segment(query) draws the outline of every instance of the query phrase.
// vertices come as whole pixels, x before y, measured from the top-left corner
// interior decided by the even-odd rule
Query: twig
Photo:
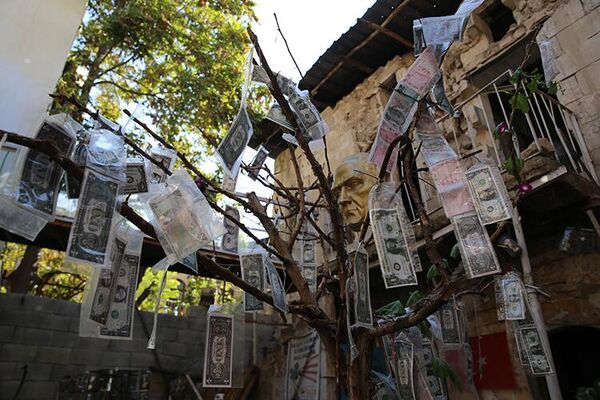
[[[273,13],[274,17],[277,27],[277,29],[280,35],[284,41],[286,48],[301,78],[302,77],[303,79],[303,75],[292,53],[290,49],[287,41],[280,27],[276,13]]]

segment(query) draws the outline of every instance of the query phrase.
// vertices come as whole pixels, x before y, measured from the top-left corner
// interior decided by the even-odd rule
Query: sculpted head
[[[359,153],[346,157],[337,168],[334,175],[333,189],[337,196],[341,209],[345,225],[356,231],[359,230],[362,223],[366,218],[368,214],[368,199],[370,190],[377,183],[377,170],[375,165],[369,162],[367,153]]]

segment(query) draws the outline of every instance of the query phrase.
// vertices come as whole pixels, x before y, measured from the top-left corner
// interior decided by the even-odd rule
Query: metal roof
[[[306,73],[299,83],[299,87],[304,90],[309,90],[314,104],[321,111],[328,106],[333,106],[366,78],[397,55],[401,55],[412,52],[412,27],[414,19],[435,16],[451,15],[455,12],[462,0],[377,0],[355,24],[329,47]],[[281,139],[282,129],[275,124],[265,119],[257,128],[249,146],[256,148],[262,144],[268,149],[271,157],[275,157],[288,145]]]
[[[402,55],[412,51],[413,32],[412,34],[413,19],[454,14],[461,0],[377,0],[351,28],[332,44],[307,72],[299,83],[299,87],[310,91],[315,105],[321,110],[328,106],[333,106],[366,78],[397,55]]]

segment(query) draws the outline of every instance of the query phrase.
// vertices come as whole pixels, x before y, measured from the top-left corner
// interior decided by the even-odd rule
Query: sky
[[[368,8],[374,4],[375,0],[304,0],[300,1],[284,0],[255,0],[258,23],[254,24],[253,29],[258,36],[259,42],[272,69],[285,75],[297,82],[300,77],[289,56],[284,43],[277,29],[273,13],[277,14],[280,26],[287,40],[291,50],[302,72],[306,72],[331,44],[356,23],[357,18],[362,17]]]

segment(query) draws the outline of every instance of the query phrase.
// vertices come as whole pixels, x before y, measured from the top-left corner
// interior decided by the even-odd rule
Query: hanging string
[[[158,318],[158,314],[160,306],[161,297],[166,284],[167,277],[168,273],[168,269],[163,272],[163,276],[159,288],[158,287],[156,302],[154,311],[152,332],[147,345],[147,349],[155,350],[156,335]]]

